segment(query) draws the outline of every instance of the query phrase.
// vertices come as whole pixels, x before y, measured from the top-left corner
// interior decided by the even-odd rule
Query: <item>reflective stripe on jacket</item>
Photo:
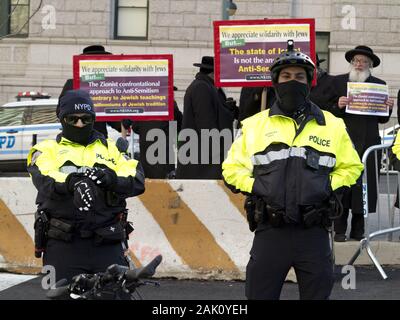
[[[144,192],[144,174],[138,161],[131,159],[127,159],[120,153],[112,140],[98,139],[86,146],[74,143],[62,137],[58,142],[54,140],[47,140],[39,143],[31,149],[27,159],[28,169],[38,193],[36,201],[40,209],[44,209],[54,217],[73,223],[77,223],[77,217],[85,223],[85,227],[95,228],[106,225],[114,220],[116,216],[126,208],[126,198],[138,195]],[[84,172],[86,168],[95,167],[109,168],[117,173],[117,182],[107,190],[96,186],[97,197],[93,212],[87,213],[80,212],[73,204],[73,195],[67,189],[65,181],[70,172]]]
[[[263,197],[269,206],[285,210],[289,216],[297,217],[299,213],[299,206],[315,205],[326,201],[332,191],[344,186],[349,186],[355,183],[363,170],[363,166],[355,149],[347,133],[343,120],[335,117],[330,112],[322,111],[315,105],[311,103],[309,114],[300,126],[293,119],[283,115],[275,103],[271,109],[261,112],[243,121],[242,132],[232,145],[227,157],[222,166],[223,170],[223,177],[227,185],[235,192],[252,193]]]

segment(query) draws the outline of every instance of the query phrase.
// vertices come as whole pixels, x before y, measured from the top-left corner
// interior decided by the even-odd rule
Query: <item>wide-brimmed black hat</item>
[[[92,46],[85,47],[81,55],[85,55],[90,54],[88,55],[99,54],[97,55],[106,54],[112,54],[112,53],[105,51],[105,50],[104,46],[100,45],[90,45]]]
[[[210,56],[203,56],[201,62],[202,63],[194,63],[193,66],[199,67],[203,69],[213,71],[214,69],[214,57]]]
[[[351,61],[355,55],[363,55],[368,57],[372,60],[374,68],[378,66],[380,63],[380,59],[374,54],[372,49],[366,46],[364,46],[360,45],[360,46],[355,47],[355,49],[350,50],[345,53],[345,57],[348,62],[352,62]]]

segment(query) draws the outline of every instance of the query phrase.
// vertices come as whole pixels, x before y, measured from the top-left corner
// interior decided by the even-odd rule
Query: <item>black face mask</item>
[[[298,110],[303,108],[305,106],[309,93],[309,89],[308,85],[295,80],[291,80],[286,82],[274,84],[275,89],[278,99],[280,108],[286,115],[291,116]]]
[[[93,122],[84,126],[85,127],[78,127],[71,125],[67,124],[63,119],[61,122],[63,130],[62,131],[62,135],[67,139],[73,142],[75,142],[85,146],[87,145],[92,134],[93,130],[94,123]]]

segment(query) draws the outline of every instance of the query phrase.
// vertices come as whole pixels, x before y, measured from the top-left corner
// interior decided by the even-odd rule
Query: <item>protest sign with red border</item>
[[[255,86],[259,87],[272,85],[269,69],[274,59],[287,49],[287,40],[294,40],[294,48],[308,55],[314,62],[316,61],[315,48],[315,19],[265,19],[263,20],[245,20],[223,21],[214,21],[214,44],[215,66],[215,82],[218,87],[248,87]],[[313,86],[316,82],[314,77]]]
[[[173,120],[174,99],[173,94],[173,60],[172,55],[79,55],[73,57],[73,81],[75,89],[79,88],[83,90],[88,91],[93,100],[96,114],[96,121],[118,121],[123,119],[142,120]]]

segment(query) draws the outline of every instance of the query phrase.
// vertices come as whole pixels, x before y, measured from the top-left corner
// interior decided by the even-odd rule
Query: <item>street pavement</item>
[[[139,290],[145,300],[245,300],[245,285],[243,281],[201,281],[169,279],[156,279],[160,285],[158,286],[149,285],[141,287]],[[388,279],[383,280],[377,270],[372,267],[356,267],[354,285],[349,281],[348,272],[341,273],[341,268],[337,266],[336,279],[331,297],[332,300],[400,300],[400,266],[384,266],[385,271],[388,275]],[[15,278],[13,284],[0,292],[0,300],[46,300],[45,292],[41,287],[41,277],[36,277],[27,281],[26,275],[21,277],[21,283],[15,285]],[[281,296],[281,300],[298,300],[299,297],[297,284],[288,282],[284,284]],[[18,276],[2,273],[0,276],[0,283],[4,283],[4,279],[11,276],[18,277]]]

